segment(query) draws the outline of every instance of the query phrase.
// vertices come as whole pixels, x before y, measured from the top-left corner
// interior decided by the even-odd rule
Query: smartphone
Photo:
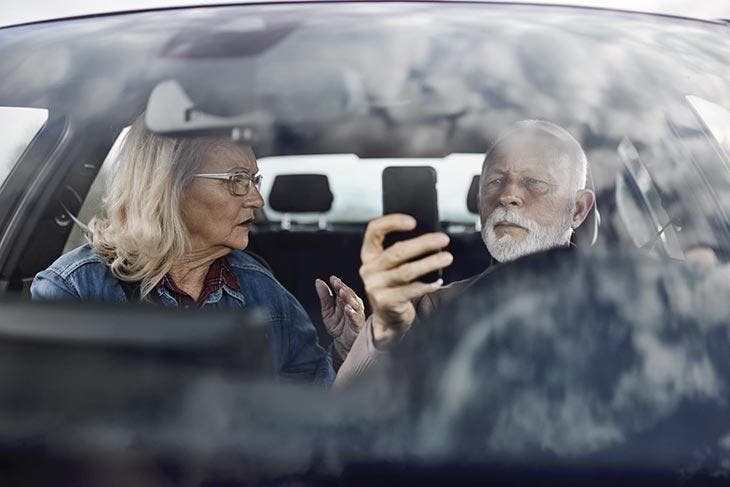
[[[394,232],[387,235],[384,241],[385,249],[398,241],[414,238],[426,233],[440,231],[440,226],[437,202],[437,192],[436,188],[437,176],[435,169],[429,166],[391,166],[384,169],[382,175],[383,203],[383,214],[402,213],[413,216],[417,222],[415,230],[404,232]],[[441,276],[442,272],[438,271],[421,276],[418,280],[425,282],[434,282]]]

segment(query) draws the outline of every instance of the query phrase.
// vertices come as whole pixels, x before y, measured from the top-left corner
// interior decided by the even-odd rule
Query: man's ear
[[[582,189],[577,192],[575,204],[575,209],[572,215],[571,226],[575,231],[584,221],[595,202],[595,196],[593,192],[587,189]]]

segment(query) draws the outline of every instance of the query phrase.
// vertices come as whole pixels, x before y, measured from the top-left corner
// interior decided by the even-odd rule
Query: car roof
[[[267,0],[263,2],[252,0],[128,0],[122,3],[115,0],[75,0],[59,3],[52,0],[38,0],[34,2],[28,2],[24,0],[7,0],[8,4],[0,16],[0,28],[16,25],[88,16],[159,9],[202,6],[274,3],[292,3],[291,0]],[[730,3],[725,0],[705,0],[700,3],[693,0],[675,0],[671,2],[660,0],[532,0],[511,2],[478,2],[482,3],[504,3],[554,5],[597,8],[676,16],[706,20],[730,19]],[[300,0],[295,3],[300,3],[318,0]]]

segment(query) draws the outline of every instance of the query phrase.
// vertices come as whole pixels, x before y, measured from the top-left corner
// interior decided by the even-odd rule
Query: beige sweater
[[[350,351],[338,372],[334,385],[336,387],[341,387],[356,379],[375,364],[381,356],[388,355],[387,351],[379,350],[375,347],[373,338],[372,315],[367,318],[363,328],[354,342]],[[418,321],[426,318],[441,306],[454,300],[482,274],[466,279],[452,283],[424,296],[414,299],[413,303],[416,310],[416,327]]]

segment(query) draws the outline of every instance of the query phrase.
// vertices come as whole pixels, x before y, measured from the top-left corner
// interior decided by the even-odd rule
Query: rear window
[[[388,166],[431,166],[436,170],[439,214],[442,222],[473,223],[475,218],[467,209],[467,195],[473,176],[480,174],[484,153],[452,154],[443,158],[401,158],[363,159],[351,154],[290,156],[259,158],[259,169],[264,178],[262,182],[262,193],[267,202],[276,176],[287,174],[323,174],[327,176],[333,196],[332,208],[326,215],[327,221],[335,223],[363,223],[382,214],[382,171]],[[299,223],[316,223],[320,214],[299,213],[292,218]],[[266,205],[263,211],[270,221],[280,221],[285,216]]]

